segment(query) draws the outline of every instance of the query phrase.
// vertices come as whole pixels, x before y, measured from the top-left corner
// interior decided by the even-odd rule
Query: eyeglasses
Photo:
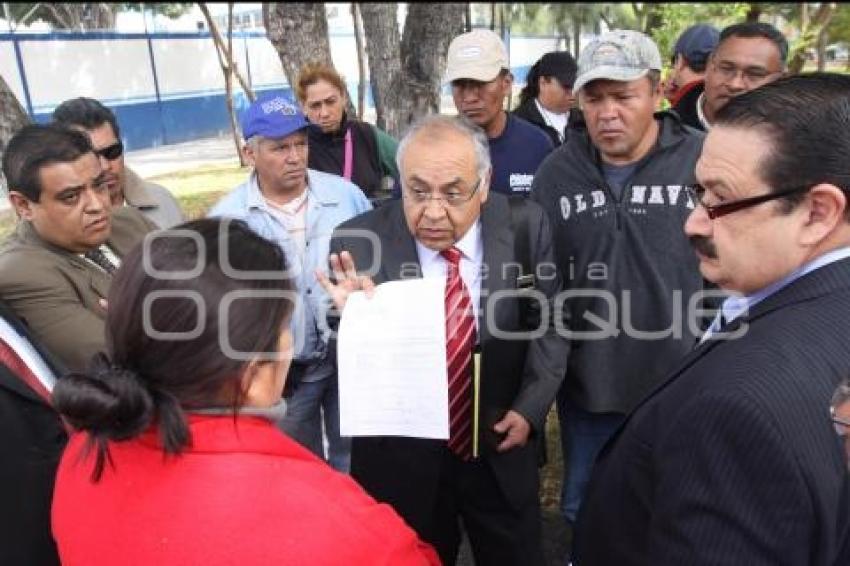
[[[835,407],[830,407],[830,416],[836,431],[838,434],[843,436],[848,434],[850,431],[850,420],[837,416],[835,411]]]
[[[755,206],[762,203],[792,195],[809,189],[810,185],[803,186],[757,196],[722,203],[715,205],[707,205],[704,201],[706,190],[702,185],[696,184],[691,187],[687,187],[688,192],[693,200],[705,209],[708,216],[712,220],[726,215],[738,211]]]
[[[122,141],[118,141],[113,144],[98,150],[93,151],[95,154],[106,159],[110,161],[114,160],[120,157],[123,153],[124,149]]]
[[[433,200],[441,201],[447,206],[454,207],[458,207],[470,201],[476,193],[482,182],[482,178],[480,176],[469,193],[455,191],[433,197],[430,191],[419,189],[410,189],[405,192],[413,202],[420,205],[424,205]]]
[[[772,76],[782,71],[771,72],[761,67],[754,67],[740,68],[733,63],[724,61],[720,63],[713,63],[713,67],[724,80],[731,81],[735,79],[740,72],[743,81],[749,86],[755,86],[760,85],[769,79]]]

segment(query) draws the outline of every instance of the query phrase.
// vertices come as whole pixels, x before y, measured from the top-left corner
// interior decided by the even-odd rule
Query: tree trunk
[[[826,50],[829,39],[829,35],[827,27],[826,25],[818,34],[817,47],[817,68],[818,72],[824,72],[826,69]]]
[[[389,101],[395,82],[400,83],[401,67],[401,41],[397,23],[397,3],[363,3],[361,7],[370,72],[370,81],[376,112],[376,125],[383,130],[392,130],[388,125],[398,123],[398,117],[393,109],[395,100]]]
[[[642,31],[645,28],[647,16],[648,6],[646,3],[639,3],[633,2],[631,3],[634,14],[637,20],[637,28]]]
[[[378,126],[397,138],[411,122],[424,114],[439,112],[442,80],[445,69],[448,45],[455,36],[462,32],[465,7],[463,3],[410,3],[408,7],[403,38],[400,42],[396,16],[396,4],[365,3],[361,5],[367,48],[373,97],[376,107]]]
[[[661,28],[665,23],[658,8],[658,4],[652,4],[647,7],[647,10],[645,16],[644,25],[642,29],[643,33],[651,37],[654,35],[655,30]]]
[[[805,54],[808,49],[816,46],[820,33],[828,26],[836,8],[836,3],[821,3],[814,15],[810,19],[807,26],[801,29],[800,38],[796,44],[788,65],[788,73],[793,74],[799,73],[802,70],[805,63]]]
[[[572,21],[572,30],[571,34],[573,41],[573,55],[577,58],[580,51],[581,20],[578,14],[574,14]]]
[[[11,90],[1,75],[0,75],[0,159],[10,138],[21,128],[30,122],[28,115]],[[7,195],[7,187],[1,170],[0,173],[0,187]]]
[[[366,56],[363,38],[363,27],[358,3],[351,3],[351,13],[353,22],[355,42],[356,43],[358,67],[358,98],[357,113],[358,119],[363,120],[365,115],[366,76],[365,65]]]
[[[300,68],[309,63],[322,63],[334,67],[331,55],[326,14],[324,3],[263,3],[263,18],[267,36],[278,53],[288,82],[294,88]]]
[[[745,16],[745,21],[751,23],[758,22],[760,18],[762,13],[762,9],[760,5],[756,3],[749,3],[747,12]]]

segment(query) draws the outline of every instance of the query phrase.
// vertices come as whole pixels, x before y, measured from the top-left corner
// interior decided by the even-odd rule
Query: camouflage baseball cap
[[[629,30],[615,30],[603,34],[594,40],[581,51],[578,61],[578,76],[572,89],[577,92],[591,81],[602,79],[618,81],[632,81],[647,75],[650,70],[661,71],[662,65],[659,50],[651,38],[640,32]]]

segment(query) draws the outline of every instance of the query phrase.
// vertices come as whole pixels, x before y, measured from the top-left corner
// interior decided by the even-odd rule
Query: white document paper
[[[438,439],[448,439],[449,432],[444,299],[445,280],[440,277],[388,282],[378,285],[372,298],[359,291],[349,296],[340,323],[338,338],[338,356],[341,435],[346,436],[399,436]]]

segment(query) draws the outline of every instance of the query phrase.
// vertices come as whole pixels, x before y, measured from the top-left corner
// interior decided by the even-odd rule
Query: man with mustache
[[[770,24],[759,22],[748,22],[729,26],[721,31],[719,42],[710,57],[705,73],[705,82],[704,91],[696,101],[696,113],[700,128],[707,131],[711,126],[718,111],[733,98],[780,78],[785,73],[788,44],[783,34]]]
[[[702,276],[730,293],[703,341],[656,386],[655,391],[638,406],[600,454],[576,528],[576,565],[715,565],[719,564],[831,566],[850,563],[850,478],[835,415],[828,411],[834,390],[850,373],[850,174],[850,77],[826,73],[786,77],[733,99],[717,113],[697,164],[693,199],[698,203],[683,228],[695,244]]]
[[[244,153],[253,170],[247,181],[237,187],[214,206],[209,215],[235,218],[246,221],[254,231],[281,246],[291,262],[287,269],[295,281],[298,295],[291,325],[295,351],[287,379],[287,412],[280,424],[281,429],[339,471],[348,472],[351,447],[350,439],[341,437],[339,431],[339,398],[334,353],[329,350],[324,326],[326,293],[313,275],[317,268],[326,265],[331,234],[336,225],[372,208],[364,193],[355,185],[342,177],[308,168],[309,145],[308,129],[312,127],[303,113],[290,99],[276,95],[267,95],[256,100],[243,114],[241,126],[245,141]],[[327,457],[323,447],[322,422],[329,446]]]
[[[155,224],[162,228],[168,228],[182,222],[184,218],[178,202],[166,188],[145,180],[124,164],[124,149],[117,120],[113,112],[98,101],[90,98],[79,97],[64,102],[55,109],[53,115],[53,121],[84,131],[91,138],[96,154],[100,159],[104,172],[104,181],[108,188],[113,206],[130,206],[139,210]]]
[[[601,35],[580,53],[575,88],[588,130],[577,133],[542,163],[530,195],[548,212],[553,223],[555,251],[570,297],[564,303],[574,332],[565,380],[557,399],[563,450],[569,453],[560,505],[568,523],[574,522],[596,454],[628,413],[656,384],[673,363],[691,349],[697,338],[687,316],[688,302],[703,286],[692,251],[681,229],[694,205],[684,188],[693,183],[693,169],[702,144],[702,134],[684,126],[674,112],[656,112],[662,97],[660,81],[661,59],[655,42],[640,32],[621,30]]]
[[[484,29],[477,29],[455,37],[449,46],[447,57],[447,66],[444,83],[451,83],[453,101],[459,113],[484,130],[487,136],[493,170],[490,188],[494,191],[510,195],[528,196],[532,181],[540,164],[553,148],[552,142],[547,135],[535,126],[504,110],[504,100],[511,92],[513,80],[509,65],[508,51],[499,36],[492,31]]]
[[[88,136],[82,132],[59,125],[28,125],[13,136],[4,152],[2,168],[8,183],[10,201],[20,219],[16,229],[0,253],[0,294],[10,308],[29,325],[36,339],[71,371],[85,370],[92,356],[104,349],[104,333],[105,303],[113,273],[126,253],[156,227],[133,207],[112,207],[103,167]]]

